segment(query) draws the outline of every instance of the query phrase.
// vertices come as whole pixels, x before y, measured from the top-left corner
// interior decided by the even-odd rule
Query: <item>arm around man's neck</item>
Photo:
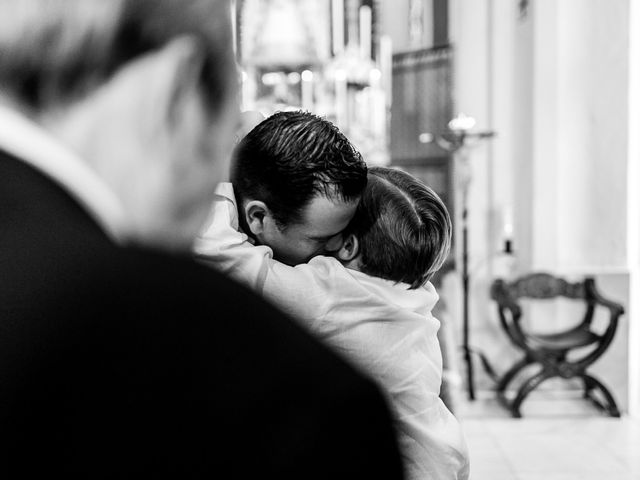
[[[264,245],[253,245],[245,233],[239,231],[237,205],[231,184],[225,183],[218,186],[213,203],[209,221],[196,240],[194,251],[197,259],[247,286],[274,303],[286,312],[309,323],[313,323],[325,313],[327,290],[332,288],[331,276],[343,268],[336,259],[328,257],[316,257],[316,261],[292,267],[273,259],[272,249]]]

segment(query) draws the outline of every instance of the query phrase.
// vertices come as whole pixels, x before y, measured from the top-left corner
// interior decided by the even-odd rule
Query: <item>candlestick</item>
[[[495,131],[470,132],[476,123],[475,119],[461,113],[449,121],[448,126],[450,131],[439,134],[434,134],[427,132],[420,134],[419,141],[426,143],[434,141],[443,149],[454,155],[455,165],[455,174],[458,178],[461,200],[462,260],[462,291],[463,295],[462,316],[462,346],[464,353],[464,358],[467,368],[467,384],[469,400],[475,400],[475,390],[472,358],[471,353],[478,353],[483,361],[483,365],[489,374],[492,369],[481,352],[474,351],[470,345],[470,311],[469,307],[470,287],[469,256],[468,250],[469,226],[469,217],[468,192],[471,179],[471,171],[469,163],[469,149],[473,140],[481,140],[494,137]]]

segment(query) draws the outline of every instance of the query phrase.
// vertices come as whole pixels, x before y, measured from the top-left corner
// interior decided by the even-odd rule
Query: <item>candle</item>
[[[390,108],[392,96],[391,88],[392,86],[392,41],[390,35],[381,35],[379,42],[379,61],[381,73],[382,87],[385,93],[385,99],[387,108]]]
[[[335,100],[336,122],[339,128],[347,128],[347,101],[348,97],[347,88],[347,78],[345,70],[337,70],[335,73]]]
[[[343,0],[332,0],[332,34],[333,52],[335,56],[343,52],[344,48],[344,9]]]
[[[309,111],[313,110],[313,73],[309,70],[304,70],[301,75],[301,101],[303,109],[309,110]]]
[[[381,88],[380,87],[380,82],[382,77],[382,73],[379,69],[375,68],[369,72],[369,82],[372,88],[377,89]]]
[[[234,56],[238,57],[237,46],[237,34],[236,13],[237,9],[236,0],[231,0],[230,5],[230,15],[232,35],[232,44]]]
[[[506,206],[503,211],[503,236],[504,252],[510,254],[513,250],[513,235],[514,231],[513,218],[513,210],[511,206]]]
[[[241,99],[242,109],[246,110],[250,109],[251,91],[248,75],[246,71],[242,70],[241,75]]]
[[[384,98],[384,94],[381,89],[380,85],[382,74],[380,70],[374,67],[369,73],[369,81],[370,87],[368,90],[370,106],[369,107],[370,115],[369,113],[371,129],[377,135],[384,135],[386,123],[386,108]]]
[[[371,42],[372,14],[370,6],[362,6],[359,11],[360,23],[360,54],[363,59],[371,59]]]
[[[513,211],[511,206],[506,206],[503,211],[503,234],[505,239],[511,239],[513,235]]]

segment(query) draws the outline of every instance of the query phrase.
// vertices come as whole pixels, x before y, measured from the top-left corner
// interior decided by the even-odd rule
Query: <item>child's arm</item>
[[[277,305],[286,312],[304,320],[307,324],[315,323],[324,313],[325,306],[332,283],[330,281],[330,269],[324,267],[344,268],[332,259],[327,258],[312,265],[304,264],[292,267],[274,260],[271,247],[252,245],[246,235],[238,230],[238,220],[232,188],[230,184],[221,184],[216,192],[210,223],[196,241],[195,252],[197,259],[219,270],[253,289]]]
[[[262,290],[269,261],[272,261],[272,251],[269,247],[252,245],[249,241],[247,235],[238,230],[238,216],[231,184],[221,184],[217,187],[208,225],[196,240],[194,248],[197,259],[213,267],[257,291]]]

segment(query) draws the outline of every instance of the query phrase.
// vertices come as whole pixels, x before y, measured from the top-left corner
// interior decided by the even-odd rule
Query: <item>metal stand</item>
[[[461,214],[462,240],[462,290],[463,294],[462,315],[462,348],[467,371],[466,381],[469,400],[475,400],[475,391],[472,353],[476,353],[470,346],[469,298],[470,294],[470,285],[468,245],[469,230],[468,225],[468,190],[471,178],[468,163],[468,149],[471,145],[470,140],[480,140],[490,138],[496,134],[492,131],[476,132],[469,131],[475,124],[475,120],[461,113],[455,118],[448,123],[450,132],[439,134],[422,133],[419,140],[424,143],[435,142],[443,149],[453,155],[459,169],[457,173],[458,180],[462,193],[462,210]],[[486,368],[491,369],[483,355],[479,354]]]
[[[469,345],[469,283],[468,260],[468,219],[467,194],[466,190],[463,194],[462,223],[462,278],[463,300],[463,344],[464,358],[467,368],[467,387],[468,395],[470,400],[475,400],[475,389],[473,379],[473,364],[471,356],[471,351]]]

